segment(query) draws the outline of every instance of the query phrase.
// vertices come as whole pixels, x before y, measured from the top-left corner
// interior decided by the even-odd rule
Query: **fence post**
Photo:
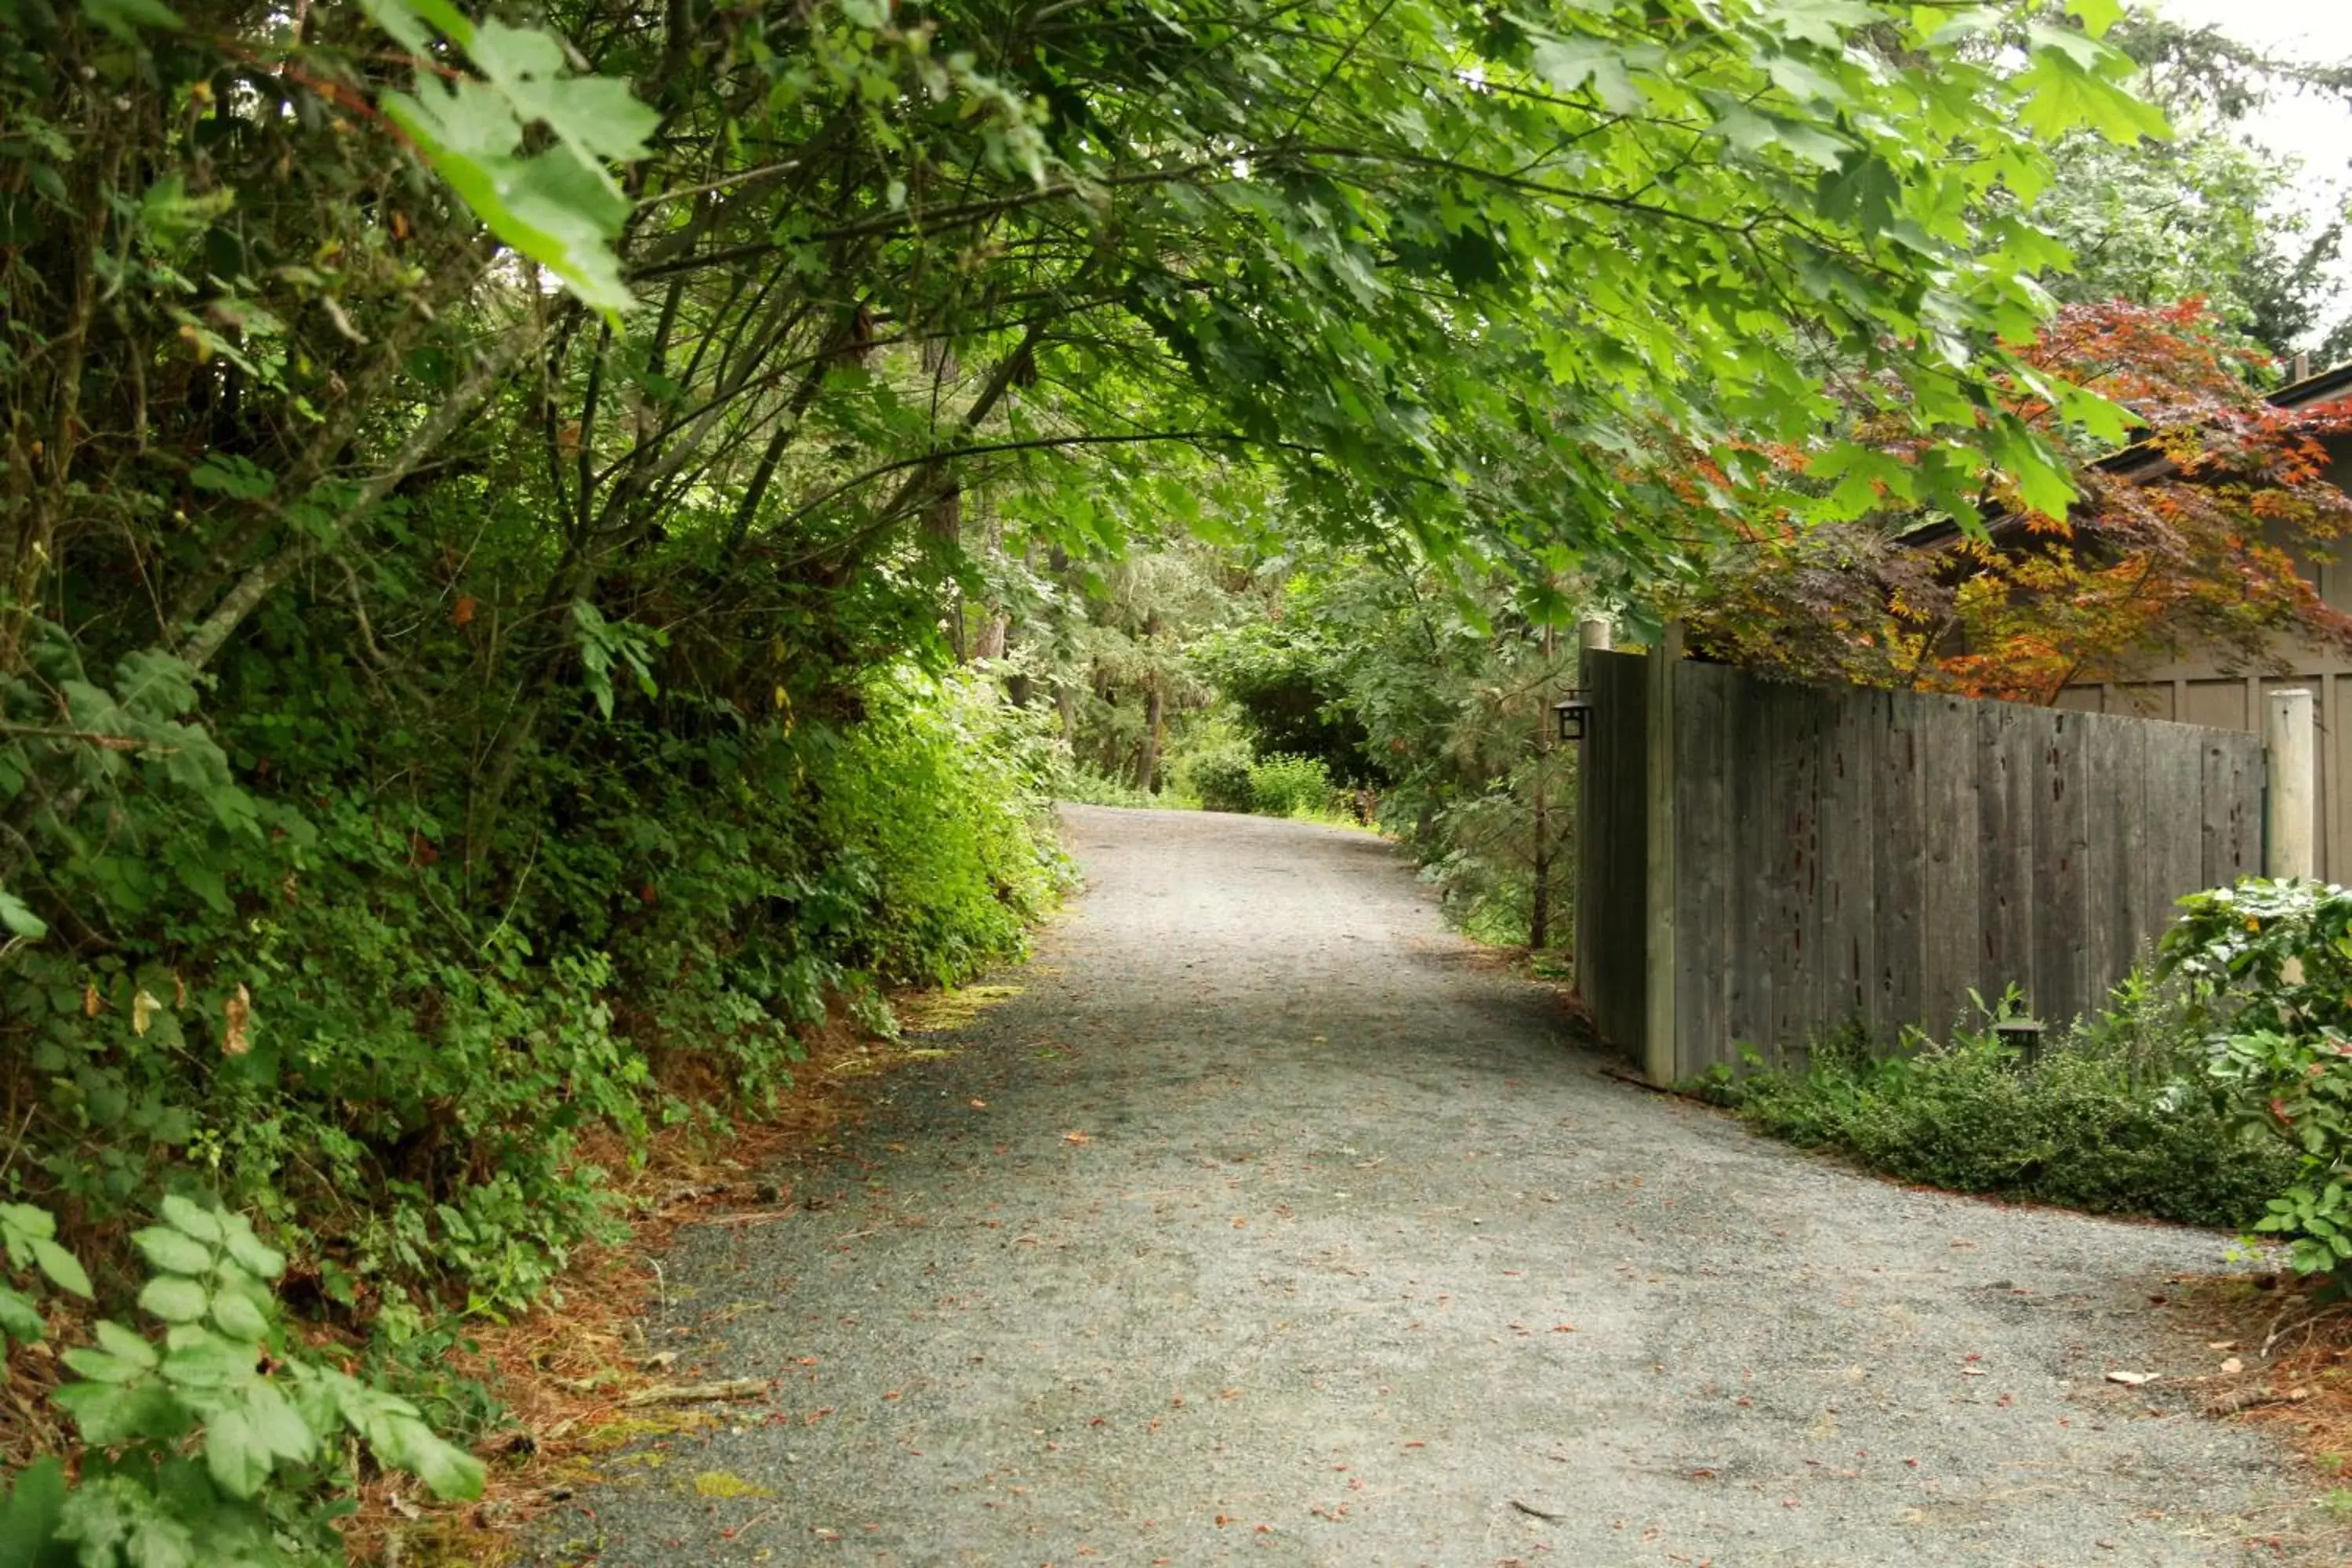
[[[2313,693],[2298,689],[2271,692],[2266,700],[2264,734],[2268,781],[2264,794],[2264,872],[2273,879],[2310,878],[2317,876],[2315,811],[2316,793],[2316,747]]]
[[[1590,999],[1594,994],[1594,973],[1587,938],[1596,916],[1591,906],[1592,876],[1586,847],[1591,841],[1591,795],[1595,773],[1591,763],[1593,745],[1589,735],[1586,750],[1576,758],[1576,816],[1577,879],[1572,906],[1570,938],[1575,994]],[[1591,652],[1611,650],[1613,639],[1612,622],[1601,616],[1588,616],[1580,622],[1578,662],[1574,682],[1591,702],[1597,679],[1596,661],[1589,657]]]
[[[1675,1081],[1677,1056],[1675,912],[1677,901],[1675,807],[1677,772],[1675,744],[1677,678],[1684,649],[1684,631],[1679,622],[1668,622],[1647,661],[1646,812],[1646,995],[1643,1035],[1643,1068],[1650,1082],[1664,1087]]]

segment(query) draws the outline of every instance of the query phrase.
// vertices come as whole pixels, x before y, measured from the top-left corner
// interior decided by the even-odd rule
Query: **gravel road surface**
[[[718,1427],[638,1443],[541,1524],[536,1562],[613,1564],[2226,1564],[2255,1560],[2241,1542],[2288,1516],[2289,1462],[2260,1437],[2192,1415],[2179,1394],[2106,1382],[2107,1371],[2197,1372],[2151,1322],[2169,1276],[2222,1266],[2226,1237],[1907,1192],[1759,1141],[1718,1114],[1605,1078],[1548,991],[1510,977],[1444,929],[1410,873],[1371,836],[1255,817],[1071,808],[1066,819],[1089,889],[1012,982],[1024,989],[885,1080],[845,1154],[791,1173],[802,1202],[781,1219],[691,1227],[665,1261],[668,1310],[648,1331],[693,1376],[776,1378],[771,1400],[727,1407]]]

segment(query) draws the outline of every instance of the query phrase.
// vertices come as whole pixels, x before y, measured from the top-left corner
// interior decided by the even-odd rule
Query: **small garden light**
[[[1568,742],[1579,742],[1585,738],[1592,706],[1580,689],[1572,689],[1568,692],[1566,700],[1555,704],[1559,740]]]
[[[1993,1024],[1993,1033],[2001,1043],[2017,1050],[2022,1060],[2031,1063],[2038,1061],[2042,1040],[2047,1026],[2039,1020],[2021,1016],[2000,1019]]]

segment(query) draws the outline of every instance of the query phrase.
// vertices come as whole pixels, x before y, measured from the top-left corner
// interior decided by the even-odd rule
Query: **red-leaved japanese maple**
[[[2322,641],[2352,649],[2352,619],[2326,605],[2299,563],[2326,558],[2352,527],[2352,499],[2328,479],[2331,438],[2352,437],[2352,400],[2281,408],[2251,384],[2269,365],[2262,352],[2228,342],[2200,299],[2158,309],[2119,301],[2067,307],[2024,355],[2032,367],[2096,392],[2129,410],[2140,428],[2134,447],[2100,459],[2080,452],[2074,476],[2081,499],[2063,519],[2023,508],[1997,475],[1987,475],[1986,498],[1997,512],[1987,537],[1906,538],[1923,520],[1892,510],[1861,524],[1764,526],[1727,554],[1687,608],[1698,645],[1724,658],[1798,675],[2048,703],[2070,682],[2122,679],[2187,648],[2204,648],[2230,668],[2272,666],[2289,645]],[[2047,427],[2055,410],[2041,391],[2019,385],[2011,407]]]

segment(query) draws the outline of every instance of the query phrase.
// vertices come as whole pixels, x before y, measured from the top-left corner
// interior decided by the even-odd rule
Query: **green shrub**
[[[150,1268],[137,1307],[162,1326],[161,1342],[110,1320],[96,1323],[94,1345],[66,1348],[60,1359],[78,1376],[52,1396],[72,1416],[85,1448],[70,1482],[58,1458],[37,1458],[0,1489],[0,1555],[12,1563],[182,1568],[194,1564],[335,1564],[345,1559],[333,1522],[351,1508],[356,1446],[363,1441],[377,1464],[409,1471],[443,1500],[478,1497],[485,1477],[480,1461],[437,1436],[409,1400],[320,1361],[283,1326],[270,1283],[284,1270],[284,1257],[260,1242],[247,1218],[167,1195],[161,1223],[131,1237]],[[87,1298],[91,1287],[79,1262],[56,1244],[52,1216],[26,1205],[0,1205],[0,1234],[9,1269]],[[25,1292],[0,1286],[0,1326],[19,1342],[41,1339],[45,1326]]]
[[[2118,988],[2107,1014],[2079,1025],[2026,1063],[1989,1027],[2014,1001],[1983,1010],[1982,1026],[1956,1029],[1947,1044],[1911,1034],[1899,1052],[1881,1056],[1852,1032],[1817,1041],[1803,1068],[1716,1073],[1700,1089],[1766,1132],[1802,1146],[1835,1151],[1895,1178],[1951,1190],[2233,1228],[2252,1221],[2293,1174],[2293,1161],[2245,1136],[2238,1118],[2178,1087],[2199,1056],[2184,998],[2136,977]]]
[[[992,963],[1024,951],[1029,923],[1045,911],[1068,871],[1043,813],[1048,764],[1042,730],[984,680],[968,678],[940,680],[907,668],[887,672],[868,689],[866,717],[809,772],[818,841],[834,846],[836,864],[855,867],[867,879],[863,904],[842,933],[841,958],[886,983],[957,984]]]
[[[604,1171],[583,1157],[592,1139],[634,1159],[656,1121],[757,1102],[787,1082],[801,1033],[845,998],[879,1021],[886,985],[960,979],[1014,952],[1066,872],[1045,805],[1047,755],[1037,724],[978,678],[887,664],[761,719],[685,697],[665,716],[623,687],[527,755],[500,826],[467,820],[463,774],[439,773],[441,738],[352,721],[370,704],[345,668],[320,659],[300,682],[276,653],[228,659],[217,736],[176,719],[188,695],[148,668],[117,670],[128,698],[100,716],[163,747],[154,760],[95,749],[86,763],[92,805],[124,825],[116,835],[56,833],[32,901],[0,894],[0,1071],[17,1110],[0,1194],[69,1213],[84,1237],[120,1236],[152,1191],[207,1191],[221,1210],[165,1202],[166,1225],[131,1237],[159,1271],[141,1302],[169,1325],[160,1349],[117,1323],[65,1359],[86,1380],[58,1392],[86,1446],[18,1479],[0,1515],[0,1541],[121,1539],[127,1563],[254,1563],[332,1554],[331,1521],[356,1439],[447,1494],[471,1463],[431,1436],[415,1405],[310,1358],[265,1285],[289,1253],[308,1310],[369,1336],[359,1363],[419,1394],[457,1429],[480,1423],[488,1394],[427,1368],[466,1315],[512,1316],[546,1295],[579,1244],[615,1227]],[[43,1332],[28,1271],[89,1289],[43,1207],[0,1202],[0,1337],[23,1342]],[[0,795],[27,773],[37,739],[0,732]],[[0,681],[0,717],[39,711],[30,688]]]
[[[1045,750],[1032,721],[978,679],[894,666],[873,670],[837,720],[650,723],[625,694],[613,721],[583,715],[578,742],[534,752],[496,855],[467,867],[460,842],[463,799],[372,787],[360,752],[404,741],[352,724],[366,695],[331,663],[314,685],[289,684],[279,660],[238,658],[224,678],[237,700],[219,738],[172,731],[173,764],[208,755],[193,785],[99,761],[130,831],[44,860],[58,909],[128,935],[79,946],[16,912],[0,984],[0,1054],[35,1112],[5,1194],[68,1204],[83,1222],[103,1226],[156,1187],[194,1182],[265,1223],[333,1310],[366,1321],[385,1311],[514,1314],[540,1298],[580,1244],[611,1226],[604,1173],[580,1154],[589,1133],[617,1132],[624,1151],[641,1147],[669,1084],[756,1103],[788,1081],[801,1032],[840,997],[873,999],[888,984],[958,980],[1014,952],[1064,872],[1045,809]],[[181,874],[153,876],[143,835],[190,847]],[[189,824],[199,812],[271,827],[212,841]]]
[[[1426,827],[1410,837],[1423,861],[1421,879],[1437,890],[1446,918],[1474,941],[1513,947],[1530,941],[1534,903],[1533,826],[1528,792],[1537,783],[1535,769],[1519,768],[1476,793],[1465,792],[1433,811]],[[1553,856],[1549,866],[1551,932],[1555,940],[1565,931],[1573,902],[1575,864],[1570,843],[1556,825],[1573,820],[1573,795],[1555,801]]]
[[[1181,761],[1179,769],[1185,784],[1205,810],[1226,812],[1248,812],[1255,809],[1255,763],[1246,746],[1230,745],[1197,752]]]
[[[1261,815],[1284,816],[1328,815],[1333,808],[1334,790],[1327,765],[1319,758],[1278,755],[1257,760],[1249,769],[1250,809]]]
[[[1200,803],[1184,778],[1181,763],[1171,771],[1168,785],[1157,793],[1138,788],[1129,782],[1106,774],[1095,767],[1072,756],[1066,747],[1058,745],[1048,785],[1053,799],[1081,804],[1136,809],[1178,810],[1197,809]]]
[[[2297,1271],[2342,1278],[2352,1272],[2352,890],[2315,882],[2251,879],[2183,900],[2186,913],[2162,943],[2162,965],[2189,984],[2200,1020],[2210,1033],[2205,1081],[2213,1110],[2261,1139],[2287,1170],[2253,1228],[2285,1239]]]

